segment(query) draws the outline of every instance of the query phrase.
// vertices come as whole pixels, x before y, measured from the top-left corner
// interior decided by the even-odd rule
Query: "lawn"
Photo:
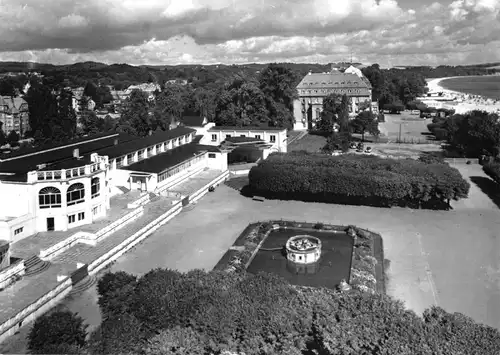
[[[302,138],[293,142],[292,144],[288,145],[288,151],[307,151],[312,153],[319,152],[325,146],[326,142],[326,138],[322,136],[316,135],[307,134]]]

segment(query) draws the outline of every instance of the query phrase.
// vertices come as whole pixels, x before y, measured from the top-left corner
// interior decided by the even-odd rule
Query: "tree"
[[[58,137],[62,140],[66,140],[74,138],[76,134],[77,120],[76,114],[73,105],[73,95],[71,91],[63,89],[61,92],[58,99],[58,110],[57,121],[53,123],[59,125],[64,135],[63,137]]]
[[[221,94],[217,103],[216,116],[215,120],[216,125],[227,126],[257,126],[266,125],[270,123],[269,114],[267,107],[267,100],[265,96],[258,86],[257,81],[244,75],[237,75],[233,80],[226,84],[225,89]]]
[[[288,127],[293,126],[294,117],[293,116],[293,101],[299,97],[295,86],[298,84],[298,78],[296,73],[282,64],[273,63],[268,65],[265,69],[260,72],[258,79],[259,83],[259,87],[264,95],[268,98],[268,109],[271,115],[270,119],[273,124],[277,126]]]
[[[14,146],[19,145],[20,136],[19,135],[16,131],[12,130],[8,135],[6,139],[9,144],[9,145]]]
[[[350,132],[349,125],[349,109],[350,101],[348,97],[344,94],[342,97],[338,117],[338,123],[340,127],[338,131],[343,132],[349,133]]]
[[[50,89],[50,88],[34,80],[25,98],[28,104],[29,116],[29,124],[34,137],[39,131],[38,136],[43,139],[50,139],[52,136],[52,126],[57,116],[58,109],[57,101]]]
[[[93,135],[98,133],[101,132],[102,127],[101,123],[101,119],[99,119],[94,111],[86,110],[84,110],[81,114],[79,119],[81,127],[82,133],[85,135]]]
[[[164,130],[168,130],[171,123],[178,122],[182,116],[185,108],[186,102],[184,94],[185,90],[181,85],[168,85],[155,99],[154,110],[153,108],[154,121],[152,127],[153,131],[158,127]]]
[[[331,152],[340,150],[346,153],[349,149],[350,140],[350,136],[349,132],[343,132],[339,131],[341,132],[333,132],[327,139],[326,146],[325,144],[324,150],[328,152]]]
[[[119,119],[117,128],[119,132],[121,132],[144,137],[148,135],[153,128],[153,118],[149,111],[149,106],[148,95],[141,90],[135,89],[132,92],[129,98],[125,102],[120,119]]]
[[[118,314],[125,313],[120,311],[116,312],[116,303],[112,305],[112,300],[118,297],[118,293],[125,294],[135,286],[136,282],[136,277],[124,272],[118,272],[114,273],[108,272],[98,281],[97,289],[99,296],[98,304],[105,315],[108,315],[113,313]],[[127,286],[131,286],[125,290],[123,289]]]
[[[342,96],[337,95],[332,93],[327,96],[323,99],[323,109],[321,113],[321,118],[317,125],[317,129],[328,134],[333,133],[334,129],[334,125],[339,123],[339,118],[338,116],[341,111]]]
[[[208,339],[190,328],[184,328],[176,327],[172,329],[165,330],[148,341],[145,351],[145,355],[205,355]]]
[[[0,79],[0,95],[3,96],[9,96],[13,97],[17,96],[15,82],[9,77],[4,78]]]
[[[79,348],[84,346],[87,333],[87,325],[84,324],[82,318],[76,314],[69,311],[58,311],[50,314],[46,314],[36,319],[28,335],[28,348],[32,354],[62,354],[67,353],[68,348]]]
[[[350,121],[351,129],[352,127],[353,132],[362,134],[362,141],[364,141],[364,137],[366,132],[378,138],[380,132],[378,128],[378,123],[377,118],[372,112],[368,111],[364,111],[357,115],[357,116],[354,120]]]
[[[0,122],[0,147],[4,145],[8,142],[6,138],[5,134],[2,128],[3,124],[3,122]]]

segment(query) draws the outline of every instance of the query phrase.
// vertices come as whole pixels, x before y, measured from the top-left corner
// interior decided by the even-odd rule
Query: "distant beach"
[[[435,94],[441,92],[444,94],[440,97],[425,97],[419,98],[429,106],[439,108],[450,108],[455,109],[456,113],[463,113],[473,110],[481,110],[500,113],[500,76],[496,75],[491,76],[468,76],[427,79],[427,85],[429,89],[429,93]]]
[[[457,77],[445,79],[440,81],[439,85],[448,90],[475,95],[479,95],[483,97],[494,99],[500,99],[500,76],[497,75],[493,76],[487,75],[489,76],[479,76]]]

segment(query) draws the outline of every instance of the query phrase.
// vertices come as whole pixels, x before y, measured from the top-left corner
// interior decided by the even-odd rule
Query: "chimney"
[[[118,145],[118,138],[115,138],[114,141],[114,145]]]
[[[80,157],[79,150],[79,148],[75,148],[74,150],[73,148],[73,157],[77,159],[81,158]]]

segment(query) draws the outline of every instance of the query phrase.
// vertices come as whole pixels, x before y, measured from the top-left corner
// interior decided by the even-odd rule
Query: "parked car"
[[[365,150],[365,153],[371,153],[372,152],[372,148],[371,147],[367,147]]]
[[[351,142],[349,148],[352,149],[356,149],[357,147],[356,143],[355,142]]]

